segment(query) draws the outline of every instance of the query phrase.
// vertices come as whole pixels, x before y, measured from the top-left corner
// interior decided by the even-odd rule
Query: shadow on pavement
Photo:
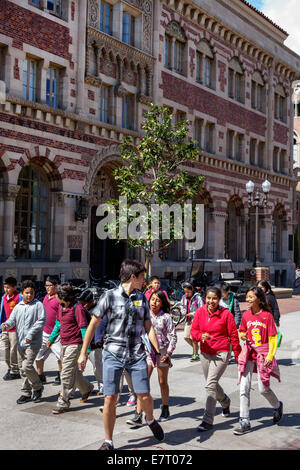
[[[279,366],[295,366],[296,364],[294,359],[289,358],[287,359],[277,359],[277,362]]]

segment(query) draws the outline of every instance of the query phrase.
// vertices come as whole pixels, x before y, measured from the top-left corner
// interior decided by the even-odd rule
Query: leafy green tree
[[[201,152],[196,142],[188,138],[189,121],[182,121],[172,125],[172,116],[168,108],[151,104],[142,127],[143,133],[139,146],[135,146],[131,137],[123,137],[121,149],[121,160],[125,163],[114,171],[114,175],[120,195],[126,197],[128,208],[135,204],[144,204],[147,208],[147,214],[141,214],[141,222],[146,218],[148,223],[151,216],[151,205],[156,204],[160,206],[164,204],[171,206],[178,203],[182,208],[189,201],[194,201],[202,187],[204,180],[204,176],[194,176],[187,171],[184,166],[195,160]],[[179,237],[175,232],[172,220],[170,236],[167,240],[162,238],[161,230],[157,237],[160,241],[159,246],[155,250],[149,222],[149,228],[145,239],[126,238],[131,248],[142,248],[145,252],[145,262],[148,276],[150,262],[155,252],[165,249]],[[119,199],[108,201],[120,215]],[[117,218],[116,234],[120,234],[120,224],[121,218]],[[128,225],[133,219],[133,215],[126,215]]]

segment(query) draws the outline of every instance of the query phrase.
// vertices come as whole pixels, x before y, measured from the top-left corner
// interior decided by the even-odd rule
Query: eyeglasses
[[[45,284],[46,289],[47,288],[50,287],[54,287],[54,285],[52,284]]]

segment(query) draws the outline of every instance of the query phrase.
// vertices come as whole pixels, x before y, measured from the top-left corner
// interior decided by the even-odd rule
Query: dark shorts
[[[114,355],[107,351],[103,351],[103,378],[104,394],[105,396],[118,394],[120,390],[120,381],[124,368],[129,374],[132,381],[134,392],[138,394],[150,393],[150,388],[146,358],[143,358],[133,363],[125,364],[117,359]]]

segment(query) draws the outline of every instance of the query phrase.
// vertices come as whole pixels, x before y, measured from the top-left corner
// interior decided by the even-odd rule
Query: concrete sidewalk
[[[221,380],[222,386],[231,399],[231,416],[224,419],[218,406],[213,431],[201,434],[195,430],[202,418],[205,401],[205,385],[201,363],[190,363],[190,347],[184,342],[182,330],[178,332],[178,346],[173,357],[174,366],[170,371],[170,405],[171,419],[163,424],[166,440],[162,443],[156,443],[147,426],[133,430],[126,425],[126,420],[132,415],[134,410],[126,406],[127,392],[120,397],[123,405],[117,408],[117,418],[114,436],[115,449],[124,449],[184,450],[249,449],[277,449],[300,448],[300,417],[299,404],[300,358],[300,311],[282,316],[281,327],[283,342],[276,356],[279,362],[281,373],[281,384],[272,378],[272,388],[284,404],[284,417],[279,426],[272,423],[272,410],[262,396],[258,394],[255,373],[252,387],[256,390],[251,392],[251,420],[252,432],[243,436],[235,436],[232,432],[238,421],[239,415],[239,388],[237,384],[237,364],[230,364]],[[97,449],[104,437],[102,416],[98,407],[103,404],[103,397],[92,396],[86,404],[79,404],[79,393],[72,402],[72,409],[63,415],[54,415],[50,413],[56,401],[59,387],[53,385],[56,372],[55,360],[52,355],[46,364],[47,381],[42,402],[37,404],[16,405],[16,401],[20,394],[21,381],[6,382],[0,379],[1,402],[0,406],[2,435],[0,442],[0,449],[54,450]],[[151,380],[151,388],[155,406],[155,417],[159,418],[161,402],[156,370]],[[6,364],[0,360],[0,378],[6,373]],[[91,363],[89,362],[86,374],[93,381]]]

